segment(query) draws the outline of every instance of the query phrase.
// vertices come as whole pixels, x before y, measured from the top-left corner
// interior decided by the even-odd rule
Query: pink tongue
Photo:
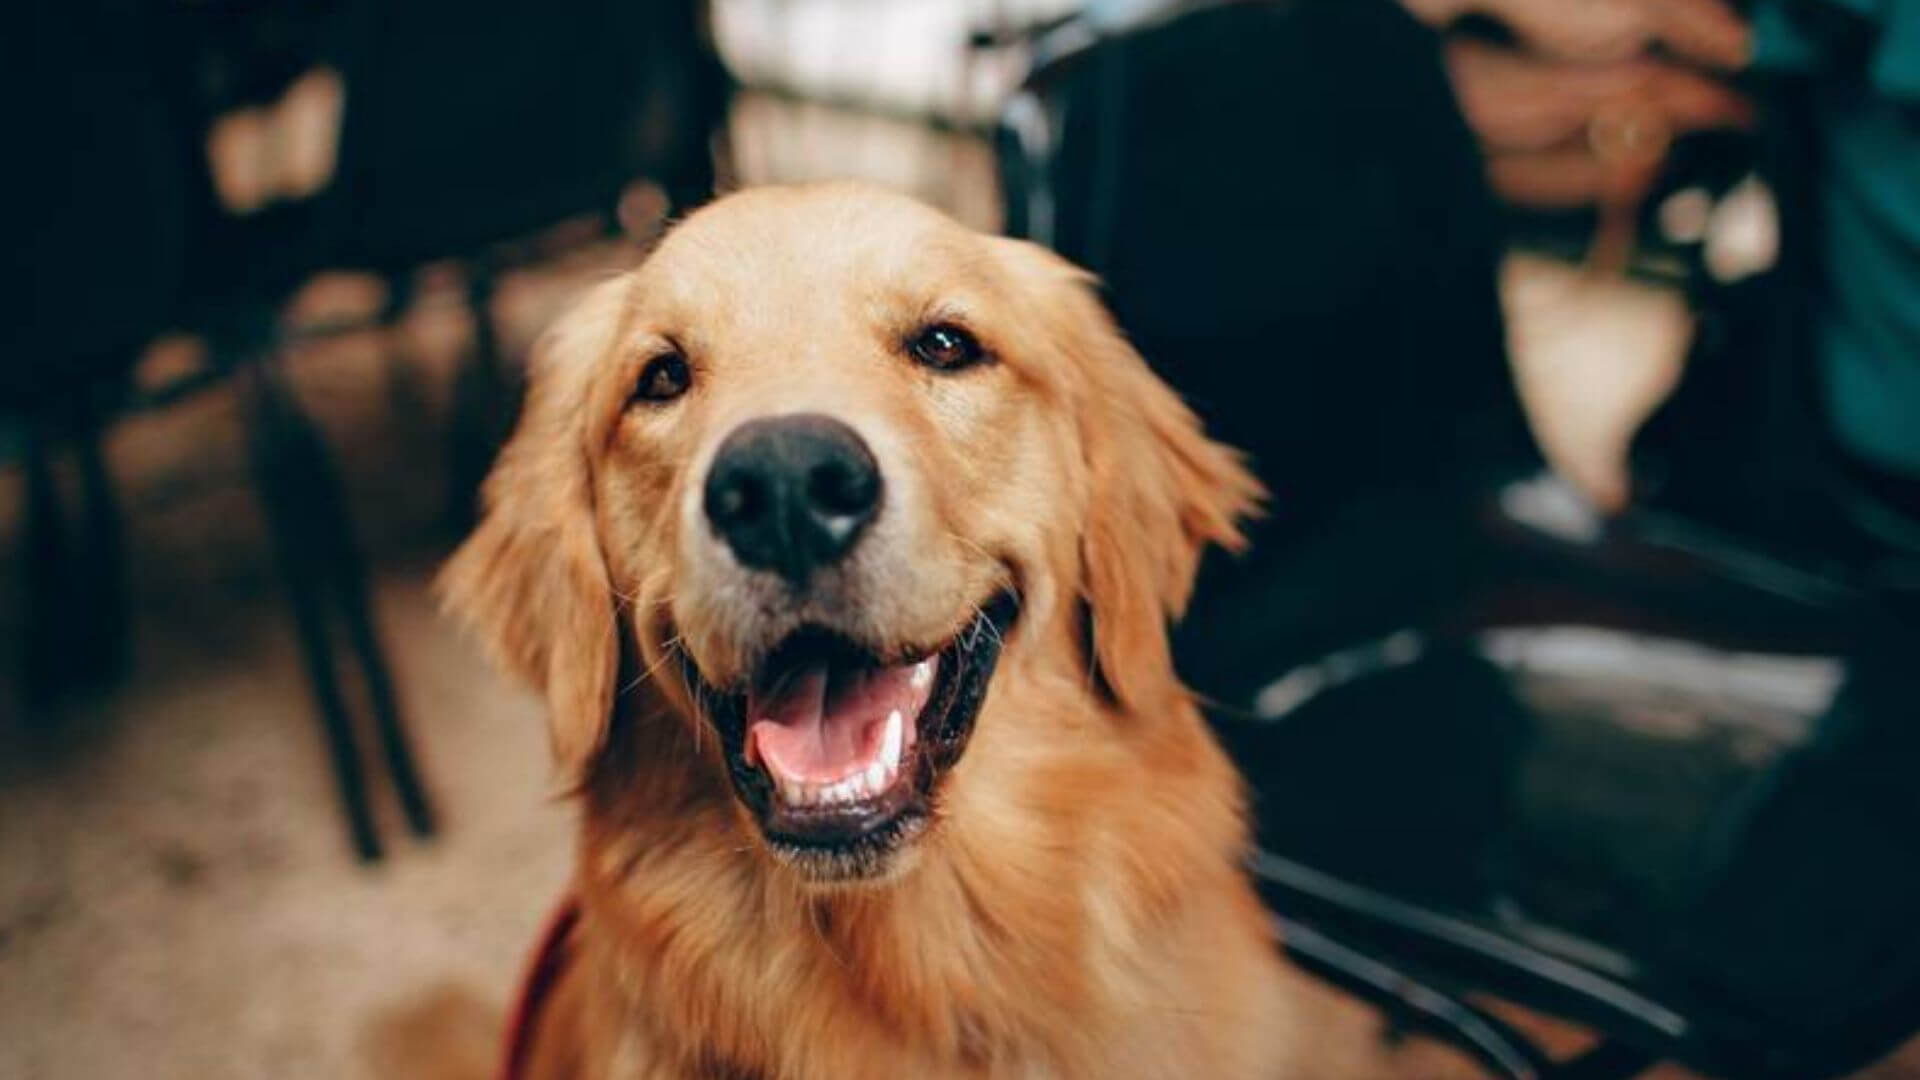
[[[791,674],[774,687],[750,692],[747,701],[749,723],[746,752],[749,763],[759,760],[783,779],[813,783],[831,783],[867,767],[879,752],[889,712],[899,709],[904,721],[903,740],[912,743],[914,719],[927,699],[929,685],[914,686],[914,664],[877,668],[848,669],[814,665]]]

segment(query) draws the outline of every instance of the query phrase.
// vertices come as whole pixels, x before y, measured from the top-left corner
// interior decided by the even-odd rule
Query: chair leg
[[[393,416],[410,419],[427,415],[430,397],[415,357],[407,346],[405,335],[399,333],[400,325],[413,305],[416,293],[414,274],[404,271],[393,271],[384,275],[387,285],[386,301],[377,319],[385,338],[386,407]]]
[[[71,604],[65,585],[71,578],[72,542],[46,435],[37,425],[29,431],[24,462],[27,482],[25,561],[25,612],[22,655],[24,688],[30,707],[48,704],[71,687],[73,654],[70,640]]]
[[[115,486],[104,458],[105,423],[99,412],[91,407],[84,416],[78,446],[85,533],[87,538],[84,574],[88,602],[84,610],[90,647],[86,654],[94,659],[89,673],[102,681],[118,679],[125,672],[129,657],[130,632],[126,586],[124,522]]]
[[[98,413],[81,402],[72,410],[37,418],[28,431],[25,467],[28,483],[25,678],[27,701],[43,706],[67,694],[101,686],[123,674],[128,654],[122,522],[118,502],[102,450],[104,426]],[[81,501],[76,521],[62,496],[54,464],[56,449],[69,441],[76,449]]]
[[[1431,1034],[1474,1058],[1487,1071],[1503,1080],[1541,1080],[1551,1069],[1548,1059],[1529,1039],[1494,1016],[1468,1002],[1434,988],[1376,958],[1296,920],[1274,916],[1285,952],[1301,969],[1345,989],[1382,1009],[1388,1025],[1385,1034],[1394,1040],[1415,1029]]]
[[[351,717],[339,684],[337,668],[321,599],[312,586],[295,583],[307,574],[298,557],[283,553],[281,560],[309,684],[320,710],[322,728],[355,855],[364,861],[376,861],[382,857],[382,847],[371,810],[364,767],[353,733]],[[276,530],[295,526],[283,520]]]
[[[408,826],[417,837],[429,837],[436,831],[433,811],[414,759],[390,673],[370,612],[368,581],[360,556],[345,528],[346,520],[342,515],[334,521],[337,530],[334,575],[351,647],[359,660],[373,711],[377,736],[386,768],[394,785]]]
[[[328,511],[338,498],[318,433],[295,404],[271,367],[273,358],[267,356],[244,364],[238,371],[246,412],[255,485],[270,531],[281,576],[286,584],[306,672],[319,712],[354,850],[363,861],[379,859],[381,847],[368,799],[365,775],[339,679],[327,626],[323,583],[330,572],[322,539],[331,525]]]

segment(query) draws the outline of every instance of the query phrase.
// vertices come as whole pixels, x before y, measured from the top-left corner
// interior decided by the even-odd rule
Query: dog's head
[[[689,728],[693,737],[653,743],[685,750],[641,767],[723,775],[762,849],[808,881],[875,879],[897,870],[943,804],[977,725],[1000,726],[1003,741],[1062,739],[1022,711],[1009,679],[1053,679],[1116,727],[1179,705],[1165,623],[1183,607],[1203,545],[1239,543],[1235,521],[1259,497],[1256,483],[1120,338],[1081,272],[1036,246],[976,234],[909,200],[865,187],[755,189],[720,201],[675,228],[639,270],[599,286],[538,346],[525,413],[487,486],[487,515],[442,579],[450,605],[474,625],[500,662],[544,691],[561,766],[581,776],[604,751],[611,716]],[[645,695],[655,708],[621,709],[622,695]]]

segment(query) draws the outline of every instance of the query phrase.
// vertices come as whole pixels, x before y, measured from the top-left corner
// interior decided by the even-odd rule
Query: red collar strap
[[[506,1032],[500,1080],[525,1080],[533,1033],[542,1009],[572,957],[571,938],[582,914],[578,898],[569,892],[549,918],[531,963],[522,981]]]

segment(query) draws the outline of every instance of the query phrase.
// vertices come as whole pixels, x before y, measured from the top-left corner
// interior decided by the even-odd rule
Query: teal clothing
[[[1893,472],[1920,475],[1920,0],[1765,0],[1754,10],[1755,65],[1759,70],[1813,75],[1824,285],[1815,331],[1821,383],[1833,432],[1841,447],[1864,462]],[[1849,27],[1844,48],[1831,35],[1836,18]]]

